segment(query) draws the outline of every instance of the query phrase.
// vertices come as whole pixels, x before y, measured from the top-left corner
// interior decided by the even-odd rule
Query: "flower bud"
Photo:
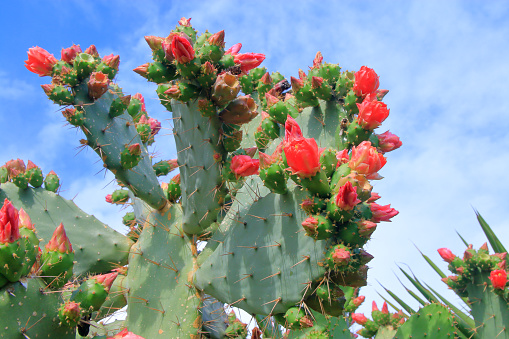
[[[82,51],[79,45],[74,45],[74,43],[71,47],[64,49],[61,50],[61,60],[64,61],[69,64],[72,65],[75,58],[77,54],[81,53]]]

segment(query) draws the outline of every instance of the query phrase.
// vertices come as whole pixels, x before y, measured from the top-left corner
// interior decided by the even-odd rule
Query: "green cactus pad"
[[[305,192],[293,186],[286,195],[269,195],[262,198],[258,197],[249,210],[244,212],[244,217],[233,212],[226,216],[220,228],[225,234],[224,239],[204,262],[197,271],[195,280],[196,286],[212,296],[241,308],[250,313],[266,315],[272,313],[282,313],[302,300],[307,285],[324,275],[325,269],[322,264],[327,241],[316,241],[303,233],[301,223],[307,216],[300,207],[300,203],[307,196]],[[259,192],[259,188],[250,188],[255,192]]]
[[[424,338],[443,339],[455,338],[458,332],[454,325],[454,320],[450,311],[444,306],[440,304],[429,304],[421,309],[410,317],[402,326],[400,326],[393,339],[405,339],[409,338],[416,339]]]
[[[117,178],[134,191],[137,196],[146,201],[155,208],[161,208],[167,203],[152,167],[151,161],[146,149],[142,147],[141,161],[132,169],[124,169],[121,164],[121,153],[127,145],[142,143],[134,125],[132,118],[126,113],[112,119],[109,114],[111,103],[118,95],[108,91],[92,104],[92,100],[88,96],[88,89],[85,81],[76,89],[76,105],[82,105],[86,113],[86,120],[83,127],[88,143],[101,158],[107,168],[113,172]]]
[[[0,192],[0,200],[8,198],[17,209],[22,208],[28,213],[37,231],[38,237],[42,238],[40,247],[44,247],[51,237],[55,228],[61,222],[63,223],[67,234],[75,251],[75,260],[74,273],[78,275],[89,273],[105,273],[119,265],[126,265],[127,257],[131,243],[128,238],[108,227],[93,216],[86,214],[72,202],[42,188],[21,190],[11,183],[4,183]]]
[[[201,319],[199,310],[200,300],[192,286],[193,256],[190,239],[182,232],[182,212],[179,205],[173,205],[166,212],[162,213],[155,211],[150,215],[137,244],[132,248],[129,258],[128,282],[129,290],[129,302],[127,324],[129,330],[146,338],[189,338],[197,335],[201,328]]]
[[[40,279],[27,279],[25,286],[19,282],[7,285],[0,289],[0,304],[1,324],[0,338],[13,339],[40,338],[48,338],[71,339],[75,339],[75,329],[64,326],[60,326],[60,321],[57,314],[61,301],[61,294],[51,291],[45,292],[45,283]]]
[[[201,233],[215,221],[220,211],[225,193],[225,187],[221,175],[220,163],[214,158],[214,154],[224,155],[225,151],[219,144],[219,133],[220,123],[217,118],[204,118],[198,111],[198,103],[182,104],[173,100],[172,105],[175,136],[175,140],[178,151],[178,160],[181,177],[182,206],[184,211],[183,228],[186,233],[193,234]]]

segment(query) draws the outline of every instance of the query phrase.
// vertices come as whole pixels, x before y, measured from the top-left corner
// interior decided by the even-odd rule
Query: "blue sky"
[[[133,72],[134,68],[150,60],[150,51],[142,36],[147,35],[166,36],[182,16],[191,17],[193,26],[201,32],[225,30],[227,47],[241,41],[244,52],[265,53],[267,57],[263,64],[271,71],[279,71],[288,78],[311,65],[316,52],[321,51],[326,62],[339,63],[344,69],[357,70],[363,65],[373,68],[380,76],[380,87],[391,90],[384,100],[391,110],[390,116],[377,132],[390,131],[400,136],[404,147],[388,154],[388,163],[380,173],[386,178],[374,184],[374,190],[382,196],[381,204],[390,204],[401,212],[391,223],[381,223],[366,249],[376,257],[371,263],[368,288],[362,289],[368,300],[381,300],[376,294],[379,282],[402,293],[394,274],[398,269],[397,265],[407,264],[428,283],[442,292],[446,289],[421,258],[414,245],[438,261],[437,248],[448,247],[459,255],[464,249],[456,230],[478,248],[484,241],[472,208],[478,209],[507,245],[509,237],[507,190],[509,106],[506,98],[509,93],[509,3],[502,1],[311,1],[280,2],[270,1],[244,2],[232,1],[29,1],[2,3],[0,39],[1,50],[0,57],[0,164],[12,158],[30,159],[43,168],[44,173],[54,170],[61,178],[63,196],[74,199],[79,206],[108,224],[121,228],[120,218],[124,212],[104,202],[104,196],[113,190],[110,174],[105,176],[96,154],[89,150],[77,151],[81,133],[67,126],[57,107],[49,102],[39,86],[48,82],[50,78],[40,78],[25,69],[26,51],[33,46],[40,46],[59,57],[61,49],[75,43],[84,48],[94,43],[101,54],[120,54],[120,70],[117,79],[124,91],[133,94],[140,91],[145,97],[149,114],[164,123],[154,150],[163,159],[175,158],[176,151],[170,135],[170,115],[156,100],[155,87]]]

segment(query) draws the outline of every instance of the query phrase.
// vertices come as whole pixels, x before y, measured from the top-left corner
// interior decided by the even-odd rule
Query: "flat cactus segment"
[[[166,199],[157,179],[149,156],[145,147],[141,147],[141,159],[138,164],[129,170],[123,169],[121,162],[121,153],[125,147],[136,143],[143,144],[137,132],[131,116],[126,112],[114,119],[108,114],[112,101],[119,96],[113,93],[111,89],[93,103],[88,96],[88,89],[85,81],[76,89],[76,105],[82,105],[85,112],[85,121],[83,127],[88,143],[101,158],[107,168],[139,197],[157,209],[162,208],[166,203]]]
[[[458,330],[455,328],[453,316],[447,308],[440,304],[429,304],[421,309],[410,317],[402,326],[400,326],[393,339],[413,338],[411,339],[426,339],[430,338],[437,339],[447,339],[454,338],[458,335]]]
[[[387,326],[389,327],[380,327],[376,334],[375,339],[391,339],[393,338],[397,331],[397,329],[393,329],[392,326]]]
[[[183,230],[189,234],[197,234],[202,232],[216,221],[224,200],[225,188],[221,174],[220,162],[225,152],[220,143],[219,136],[220,123],[217,118],[203,118],[199,112],[197,102],[184,104],[172,100],[172,105],[175,139],[178,155],[178,162],[180,166],[182,201],[182,205],[184,213],[183,222]],[[220,159],[215,158],[216,153]]]
[[[299,205],[306,196],[305,192],[294,186],[287,195],[269,195],[254,202],[244,217],[233,216],[232,225],[227,229],[224,239],[198,269],[195,275],[195,283],[198,288],[222,301],[232,304],[248,312],[262,315],[282,313],[302,300],[307,285],[324,275],[325,269],[322,265],[327,245],[326,241],[316,241],[304,234],[301,224],[307,216]]]
[[[97,315],[97,319],[100,319],[110,315],[127,305],[127,298],[128,288],[126,285],[126,275],[119,274],[114,281],[109,291],[108,296],[106,300],[102,305]]]
[[[190,239],[181,230],[182,212],[179,205],[173,205],[163,213],[155,211],[151,214],[141,234],[138,242],[133,246],[129,258],[128,282],[129,290],[129,299],[128,316],[126,323],[129,330],[145,338],[199,338],[198,333],[201,329],[201,319],[199,310],[200,300],[192,286],[193,256]]]
[[[0,303],[1,325],[0,338],[13,339],[40,338],[50,338],[75,339],[75,329],[64,326],[60,326],[60,319],[56,316],[61,300],[61,294],[51,291],[45,292],[46,285],[41,279],[35,278],[27,279],[25,286],[19,282],[14,283],[4,286],[0,291]]]
[[[485,272],[479,273],[474,273],[472,277],[474,282],[467,285],[468,296],[470,301],[471,313],[474,318],[476,331],[479,338],[490,338],[505,339],[509,338],[509,310],[507,302],[504,298],[494,292],[492,283],[489,280],[489,272]]]
[[[113,268],[126,264],[129,250],[132,243],[128,238],[105,225],[93,216],[87,214],[77,207],[75,203],[42,188],[29,188],[22,190],[11,183],[1,184],[0,195],[1,200],[8,198],[16,208],[23,208],[29,215],[36,229],[38,238],[42,238],[40,248],[44,247],[51,237],[55,229],[60,223],[64,224],[66,232],[75,252],[74,274],[78,275],[109,272]]]
[[[339,147],[339,150],[343,149],[340,136],[342,119],[347,118],[347,114],[343,107],[339,104],[334,102],[320,100],[320,105],[315,107],[308,107],[303,110],[295,120],[301,128],[303,135],[307,138],[314,138],[316,141],[319,147],[331,147],[335,148]]]

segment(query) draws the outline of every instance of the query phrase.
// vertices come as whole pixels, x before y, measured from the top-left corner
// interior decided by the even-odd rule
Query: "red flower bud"
[[[387,152],[392,151],[402,146],[402,143],[398,136],[387,131],[387,132],[377,135],[377,136],[379,140],[379,147],[383,152]]]
[[[292,87],[295,92],[299,91],[304,85],[304,81],[302,79],[298,79],[292,76],[291,79],[291,83]]]
[[[132,94],[131,99],[136,99],[140,101],[141,105],[141,111],[146,112],[146,108],[144,98],[142,94],[141,93],[137,93],[133,95]]]
[[[364,301],[365,300],[365,296],[359,296],[359,297],[352,299],[352,303],[355,307],[359,307]]]
[[[234,57],[234,61],[236,64],[240,64],[241,69],[243,72],[247,72],[252,69],[257,67],[262,63],[265,58],[265,55],[260,53],[246,53],[244,54],[236,54]]]
[[[58,61],[54,56],[45,50],[39,47],[34,47],[29,49],[28,54],[28,60],[25,61],[25,66],[28,70],[41,76],[48,76],[52,74],[52,68]]]
[[[359,71],[355,72],[355,80],[354,84],[353,89],[356,95],[362,97],[374,92],[378,89],[379,85],[379,77],[374,70],[365,66],[362,66]]]
[[[366,238],[368,237],[376,230],[377,224],[369,220],[365,220],[363,219],[357,222],[359,233],[359,235]]]
[[[313,66],[310,68],[319,68],[321,65],[323,61],[323,57],[320,51],[318,51],[315,56],[315,57],[313,61]]]
[[[452,262],[456,257],[457,256],[453,254],[450,249],[446,248],[442,248],[438,249],[439,256],[441,256],[443,260],[449,263],[453,263]]]
[[[174,35],[171,44],[171,51],[177,62],[182,64],[187,63],[194,59],[195,55],[195,52],[193,48],[191,43],[184,37],[178,35]]]
[[[57,251],[61,253],[69,253],[73,252],[72,246],[66,234],[64,227],[62,223],[55,229],[51,238],[46,245],[45,248],[48,251]]]
[[[336,167],[342,166],[341,165],[349,162],[349,158],[348,149],[345,149],[340,152],[337,152],[336,154],[336,158],[338,161],[336,165]]]
[[[237,155],[232,158],[230,167],[231,171],[235,174],[236,178],[249,176],[259,173],[259,159],[253,159],[247,155]]]
[[[105,201],[112,204],[113,204],[112,195],[113,194],[108,194],[107,196],[106,194]]]
[[[286,121],[285,124],[285,137],[284,142],[288,144],[291,140],[296,139],[303,138],[303,135],[300,127],[296,121],[290,116],[288,116]]]
[[[99,54],[97,50],[95,45],[91,45],[83,52],[87,54],[88,54],[94,57],[99,57]]]
[[[360,325],[363,325],[367,323],[368,319],[364,314],[360,313],[354,313],[350,316],[352,316],[352,320]]]
[[[145,64],[139,66],[134,69],[132,70],[145,78],[147,78],[149,63],[145,63]]]
[[[224,30],[221,31],[214,34],[208,38],[208,43],[209,41],[210,45],[214,45],[222,47],[225,45],[224,40],[225,35]]]
[[[324,79],[320,77],[314,76],[313,76],[311,81],[311,85],[313,89],[317,89],[321,87],[323,83]]]
[[[25,212],[23,208],[20,208],[19,213],[19,226],[20,228],[24,227],[28,229],[34,230],[34,225],[33,225],[29,216],[26,211]]]
[[[375,301],[373,301],[372,304],[372,312],[375,311],[379,311],[379,310]]]
[[[117,70],[118,70],[120,59],[119,55],[110,54],[110,55],[105,56],[102,58],[102,62],[108,66]]]
[[[504,270],[498,269],[500,270],[495,270],[491,271],[490,276],[489,278],[492,283],[494,288],[496,289],[500,289],[504,290],[507,283],[507,272]]]
[[[225,54],[229,54],[234,56],[237,55],[240,50],[242,46],[242,44],[240,43],[236,43],[238,44],[235,44],[227,50],[226,49]]]
[[[353,187],[351,182],[347,181],[344,185],[341,186],[335,200],[336,205],[341,209],[347,211],[352,210],[357,204],[361,202],[357,197],[357,187]]]
[[[302,226],[307,234],[311,236],[315,235],[317,232],[318,223],[318,219],[317,219],[312,216],[310,216],[302,222]]]
[[[141,147],[139,143],[135,143],[135,144],[129,146],[128,149],[130,154],[133,155],[141,155]]]
[[[19,215],[18,211],[6,197],[4,203],[0,211],[0,243],[4,244],[7,243],[12,243],[20,238],[19,227]]]
[[[183,17],[178,21],[179,25],[186,27],[191,27],[190,20],[191,22],[191,18],[187,19],[184,17]]]
[[[96,280],[96,282],[103,285],[106,291],[109,291],[111,287],[111,286],[118,275],[118,272],[114,272],[106,274],[98,275],[97,275],[91,278]]]
[[[392,217],[396,216],[399,212],[393,208],[390,207],[390,204],[385,206],[379,205],[375,203],[370,203],[370,207],[372,214],[372,221],[375,222],[385,221],[390,222]]]
[[[67,48],[61,50],[61,60],[69,64],[72,64],[77,54],[81,53],[82,51],[79,45],[74,45],[74,43],[71,47]]]
[[[382,311],[380,311],[384,314],[389,314],[387,302],[386,304],[385,300],[382,308]]]
[[[155,36],[145,36],[144,38],[151,49],[152,51],[156,51],[161,49],[162,47],[162,43],[164,40],[164,38]]]
[[[359,111],[357,118],[358,123],[365,129],[372,130],[380,126],[383,121],[388,117],[390,111],[385,103],[376,100],[372,101],[365,99],[361,104],[357,104]]]
[[[341,265],[343,266],[348,264],[351,258],[351,253],[347,250],[341,247],[336,247],[333,252],[331,256],[331,257],[333,261],[336,265]]]

